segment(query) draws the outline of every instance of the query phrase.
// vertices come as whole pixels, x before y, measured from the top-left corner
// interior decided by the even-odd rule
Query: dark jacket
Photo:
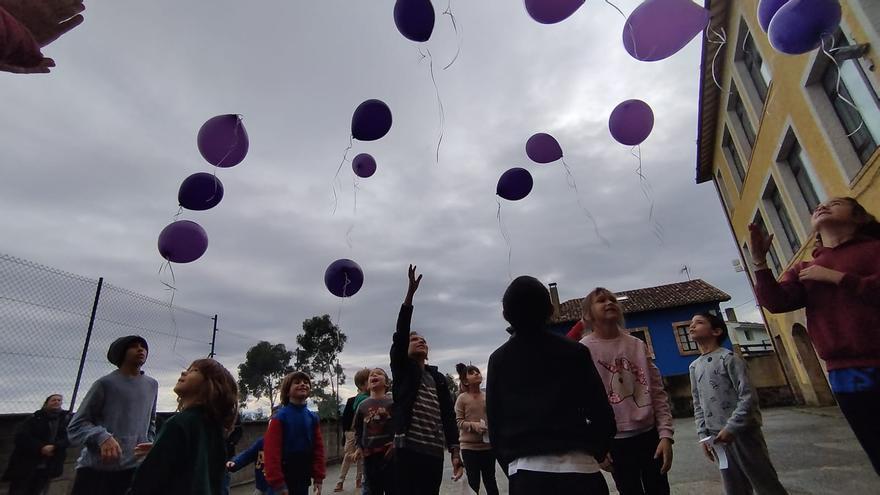
[[[411,320],[413,311],[413,305],[402,305],[400,311],[390,353],[392,376],[392,394],[394,398],[392,413],[395,435],[406,434],[411,418],[413,408],[421,381],[423,371],[430,373],[436,384],[437,392],[441,413],[441,417],[447,448],[459,445],[458,431],[453,403],[446,378],[435,366],[425,366],[424,371],[416,361],[408,356]]]
[[[225,443],[227,459],[230,459],[235,456],[236,446],[243,436],[243,432],[241,415],[239,413],[236,417],[233,429],[226,438]]]
[[[604,458],[616,433],[616,423],[603,386],[588,349],[584,346],[543,330],[516,333],[490,356],[487,373],[487,419],[491,444],[500,462],[505,466],[514,459],[525,456],[556,454],[578,450],[593,454],[600,461]]]
[[[202,406],[196,406],[177,413],[165,422],[156,439],[151,450],[134,474],[128,495],[220,495],[225,472],[226,452],[223,428],[207,416]]]
[[[347,399],[343,412],[341,422],[342,420],[342,428],[344,432],[351,431],[354,419],[355,412],[353,406],[357,396],[354,396]]]
[[[58,422],[55,435],[51,435],[50,423],[51,419],[43,409],[37,411],[17,427],[14,439],[14,449],[7,468],[2,478],[5,481],[16,479],[26,479],[32,476],[41,464],[45,465],[46,472],[51,479],[61,475],[68,445],[67,428],[70,418],[69,412],[61,410],[57,417]],[[40,451],[42,447],[52,444],[56,447],[52,457],[44,457]]]

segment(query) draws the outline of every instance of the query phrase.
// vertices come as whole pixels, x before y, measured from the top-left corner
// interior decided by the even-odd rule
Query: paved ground
[[[791,495],[826,494],[863,495],[880,494],[880,479],[873,471],[868,461],[837,408],[781,408],[764,411],[764,432],[772,459],[783,483]],[[721,494],[719,472],[702,455],[698,449],[692,418],[676,419],[675,459],[670,474],[672,493],[684,495]],[[447,471],[441,491],[442,495],[459,495],[469,493],[463,481],[451,482],[451,466],[446,462]],[[332,494],[340,466],[328,466],[328,479],[323,491],[324,495]],[[233,495],[252,495],[253,486],[242,486],[233,490]],[[347,495],[355,494],[352,470],[343,493]],[[497,475],[502,494],[507,492],[506,478],[499,469]],[[613,481],[609,478],[609,486],[615,494]]]

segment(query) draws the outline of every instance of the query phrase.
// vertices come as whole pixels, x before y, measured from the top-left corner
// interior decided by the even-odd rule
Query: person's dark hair
[[[456,370],[459,376],[459,394],[467,393],[468,389],[467,375],[472,372],[476,372],[481,373],[479,368],[473,365],[466,365],[463,363],[458,363],[456,366]]]
[[[553,307],[547,287],[534,277],[528,276],[520,276],[512,281],[504,293],[502,301],[504,318],[512,325],[515,331],[532,331],[542,329],[553,313]]]
[[[238,388],[235,380],[226,368],[216,360],[207,358],[194,361],[189,367],[197,368],[205,380],[194,403],[205,408],[206,414],[223,428],[224,432],[231,431],[234,425],[238,410]],[[180,397],[177,401],[180,405]]]
[[[711,325],[712,329],[718,329],[722,330],[721,335],[717,336],[717,342],[720,346],[728,337],[728,330],[726,324],[721,317],[709,312],[701,312],[696,314],[707,319]]]
[[[850,204],[852,211],[852,215],[858,224],[856,231],[856,235],[870,238],[880,240],[880,225],[875,216],[870,213],[854,198],[847,196],[833,198],[845,201]],[[815,231],[815,238],[817,247],[822,245],[821,235]]]
[[[60,394],[54,393],[56,394],[51,394],[45,398],[44,403],[43,401],[42,409],[45,409],[48,403],[51,398],[56,396],[61,397],[63,398],[62,394]]]
[[[859,203],[855,198],[849,197],[841,197],[852,206],[852,214],[860,224],[856,232],[860,235],[876,239],[880,239],[880,224],[874,216],[866,210],[864,206]]]
[[[130,335],[118,338],[109,346],[107,353],[107,358],[116,368],[121,367],[126,355],[128,349],[137,343],[141,343],[149,354],[149,347],[146,339],[138,335]]]
[[[281,393],[280,401],[282,405],[286,405],[290,403],[289,392],[294,380],[297,379],[307,381],[311,387],[311,377],[303,371],[296,371],[291,373],[290,373],[283,378],[280,388],[280,395]]]

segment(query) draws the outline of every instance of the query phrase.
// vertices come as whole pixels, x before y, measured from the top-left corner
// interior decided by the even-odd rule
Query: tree
[[[449,392],[454,401],[458,397],[459,391],[458,379],[454,377],[451,373],[446,373],[445,377],[447,381]]]
[[[285,375],[293,370],[289,363],[294,353],[287,350],[284,344],[272,344],[266,341],[261,341],[247,351],[245,362],[239,365],[239,379],[238,383],[240,395],[240,399],[252,396],[257,399],[267,398],[270,403],[270,410],[274,410],[278,390],[281,381]]]
[[[345,375],[342,368],[338,362],[338,356],[341,352],[347,339],[346,335],[331,321],[329,315],[325,315],[309,318],[303,322],[303,333],[296,337],[298,346],[294,352],[296,357],[295,368],[305,372],[312,377],[312,395],[318,406],[319,415],[323,418],[338,418],[339,412],[338,386],[345,383]]]

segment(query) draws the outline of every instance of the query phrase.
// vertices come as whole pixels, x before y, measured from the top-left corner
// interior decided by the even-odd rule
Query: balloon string
[[[219,181],[217,178],[217,168],[219,167],[214,167],[214,169],[212,173],[214,181],[214,190],[211,196],[205,200],[205,203],[209,203],[216,197],[219,190]]]
[[[433,84],[438,105],[439,120],[440,128],[436,151],[436,163],[439,163],[439,157],[440,149],[444,135],[445,121],[445,112],[433,68],[433,58],[428,47],[425,48],[429,63],[429,68],[431,79]],[[418,49],[423,59],[427,56],[421,52],[421,48]]]
[[[331,184],[334,197],[334,204],[333,208],[332,215],[334,215],[338,207],[338,195],[337,191],[336,186],[337,181],[342,168],[346,161],[348,152],[352,149],[353,145],[353,135],[350,135],[350,139],[348,147],[345,149],[343,157],[338,167]]]
[[[630,152],[638,161],[638,165],[635,172],[639,177],[639,183],[642,193],[649,205],[649,211],[648,220],[652,225],[652,231],[654,235],[662,245],[664,242],[664,234],[665,230],[662,224],[656,218],[654,213],[655,209],[655,203],[652,197],[653,188],[650,182],[644,172],[640,144],[632,147]]]
[[[352,233],[355,228],[355,221],[357,213],[357,195],[359,188],[357,177],[358,176],[354,176],[352,180],[353,186],[353,215],[352,222],[346,232],[346,241],[350,249],[353,249],[353,244]]]
[[[722,26],[720,33],[713,28],[711,29],[712,33],[719,39],[717,41],[712,39],[709,33],[707,33],[707,42],[718,45],[712,60],[711,70],[714,83],[721,91],[727,94],[733,94],[733,91],[726,91],[718,81],[716,74],[716,66],[717,58],[721,50],[723,49],[727,42],[726,30]]]
[[[221,167],[224,162],[234,150],[238,144],[239,140],[239,129],[242,125],[242,115],[236,114],[237,121],[235,126],[233,136],[233,142],[229,146],[226,153],[220,160],[216,166]]]
[[[357,193],[359,189],[359,184],[356,175],[354,178],[353,176],[353,191],[354,195],[353,208],[353,215],[357,215]]]
[[[338,355],[341,351],[341,326],[343,309],[347,295],[347,291],[348,287],[351,282],[346,272],[343,272],[346,281],[344,282],[342,296],[338,307],[335,328],[336,326],[337,352],[337,369],[338,367]]]
[[[161,284],[165,286],[165,290],[170,292],[170,297],[168,306],[172,308],[176,287],[176,280],[170,260],[166,259],[160,266],[158,273]],[[168,270],[171,279],[169,284],[166,280],[168,279],[163,279],[162,275],[165,270]]]
[[[856,104],[844,96],[841,92],[842,77],[841,66],[833,56],[833,52],[838,51],[841,47],[835,47],[835,38],[827,33],[823,33],[821,44],[822,51],[834,65],[837,72],[837,76],[835,90],[835,98],[840,99],[843,101],[855,110],[859,116],[860,122],[859,126],[847,135],[848,138],[857,133],[866,124],[860,110]],[[826,48],[826,36],[831,36],[831,48]]]
[[[712,60],[711,70],[714,83],[722,92],[729,94],[734,94],[730,91],[726,91],[718,81],[716,74],[716,63],[718,55],[727,42],[727,39],[725,30],[722,26],[720,33],[713,28],[710,28],[712,33],[719,39],[717,41],[713,40],[709,33],[706,34],[708,42],[714,44],[718,45]]]
[[[601,233],[594,217],[588,208],[584,205],[574,176],[570,167],[563,158],[562,162],[566,175],[567,182],[570,188],[573,188],[578,205],[592,223],[594,231],[596,235],[606,247],[610,247],[610,243]]]
[[[609,0],[604,0],[606,4],[610,5],[612,7],[623,17],[625,21],[627,20],[627,16],[622,12],[622,10]]]
[[[638,54],[637,44],[632,27],[628,21],[628,18],[618,6],[608,0],[604,0],[606,4],[607,4],[613,8],[621,15],[625,22],[624,27],[625,32],[629,35],[632,44],[636,59],[641,60]]]
[[[501,205],[500,201],[496,196],[497,208],[497,212],[496,217],[499,225],[499,229],[502,236],[506,244],[508,253],[507,259],[508,271],[509,278],[512,280],[512,272],[511,265],[512,253],[512,249],[510,241],[509,236],[504,225],[501,212]]]
[[[183,207],[181,206],[179,206],[178,211],[174,214],[172,218],[172,222],[177,221],[179,217],[182,213],[183,211]]]
[[[457,41],[457,49],[453,59],[442,69],[445,70],[452,66],[460,55],[462,44],[463,39],[461,33],[458,28],[456,19],[454,14],[452,11],[452,0],[449,0],[446,10],[444,11],[442,15],[448,15],[455,33]]]

